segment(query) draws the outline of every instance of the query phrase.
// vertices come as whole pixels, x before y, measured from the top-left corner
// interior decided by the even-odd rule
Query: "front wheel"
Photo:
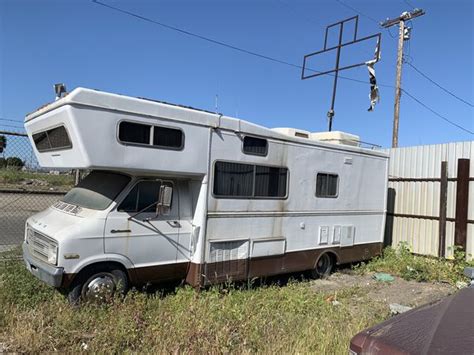
[[[315,266],[311,273],[314,278],[325,278],[329,276],[332,271],[334,267],[335,262],[333,257],[327,253],[325,253],[321,255],[317,261]]]
[[[115,294],[125,294],[128,289],[128,279],[126,273],[119,269],[105,269],[101,270],[91,270],[90,272],[79,275],[76,282],[74,282],[72,287],[68,293],[68,299],[71,304],[76,305],[82,302],[100,303],[110,301]]]

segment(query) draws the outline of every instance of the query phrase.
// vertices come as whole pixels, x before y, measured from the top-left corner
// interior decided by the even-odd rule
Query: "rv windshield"
[[[86,208],[97,210],[105,210],[117,196],[125,187],[131,179],[127,176],[122,174],[104,171],[93,171],[88,175],[75,187],[66,194],[62,200],[64,202]]]

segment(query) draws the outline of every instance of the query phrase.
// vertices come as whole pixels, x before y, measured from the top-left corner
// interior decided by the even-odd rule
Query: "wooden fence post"
[[[448,183],[447,162],[442,160],[441,165],[441,169],[440,192],[439,217],[439,242],[438,257],[445,257],[446,237],[446,229],[447,207],[447,189]]]
[[[468,211],[469,191],[469,171],[470,159],[458,159],[457,183],[456,198],[455,232],[454,243],[455,246],[460,246],[464,251],[466,250],[467,232]]]

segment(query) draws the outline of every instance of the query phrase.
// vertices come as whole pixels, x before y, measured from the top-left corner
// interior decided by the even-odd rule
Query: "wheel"
[[[68,299],[71,304],[77,305],[83,302],[87,302],[98,303],[110,301],[115,294],[120,294],[124,295],[128,289],[128,279],[126,273],[120,269],[110,269],[104,268],[99,271],[94,269],[81,275],[80,274],[68,293]]]
[[[324,278],[328,277],[333,269],[334,265],[334,259],[330,254],[326,253],[323,253],[319,258],[316,263],[314,268],[311,273],[314,278]]]

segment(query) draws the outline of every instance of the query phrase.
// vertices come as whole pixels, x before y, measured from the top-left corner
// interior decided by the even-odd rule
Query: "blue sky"
[[[135,96],[148,97],[210,110],[214,110],[216,93],[218,97],[218,111],[269,127],[293,127],[314,131],[326,131],[326,114],[330,105],[332,77],[322,77],[301,81],[299,69],[258,58],[175,32],[103,7],[88,0],[0,0],[0,119],[0,128],[17,130],[25,114],[54,99],[53,83],[64,82],[69,90],[79,86]],[[357,14],[336,0],[205,0],[201,1],[101,0],[105,3],[204,36],[300,66],[304,54],[322,49],[325,25]],[[473,2],[469,0],[342,0],[365,15],[359,17],[359,37],[382,31],[382,59],[376,66],[378,83],[394,86],[397,40],[395,27],[389,32],[380,28],[375,21],[397,16],[410,8],[409,3],[426,10],[426,15],[413,20],[412,39],[406,45],[407,60],[434,80],[472,104],[474,100],[473,82],[474,26]],[[394,94],[394,88],[380,87],[381,100],[374,112],[367,112],[369,88],[367,71],[365,66],[340,73],[345,76],[363,81],[367,84],[339,79],[333,129],[359,134],[362,140],[387,147],[391,145]],[[442,120],[404,94],[401,106],[399,145],[403,146],[472,140],[474,136]],[[408,65],[404,65],[402,81],[404,89],[437,112],[469,130],[474,131],[473,108],[453,98],[423,78]],[[374,42],[341,53],[341,59],[344,63],[372,59]],[[317,69],[331,66],[335,58],[329,55],[316,62]]]

